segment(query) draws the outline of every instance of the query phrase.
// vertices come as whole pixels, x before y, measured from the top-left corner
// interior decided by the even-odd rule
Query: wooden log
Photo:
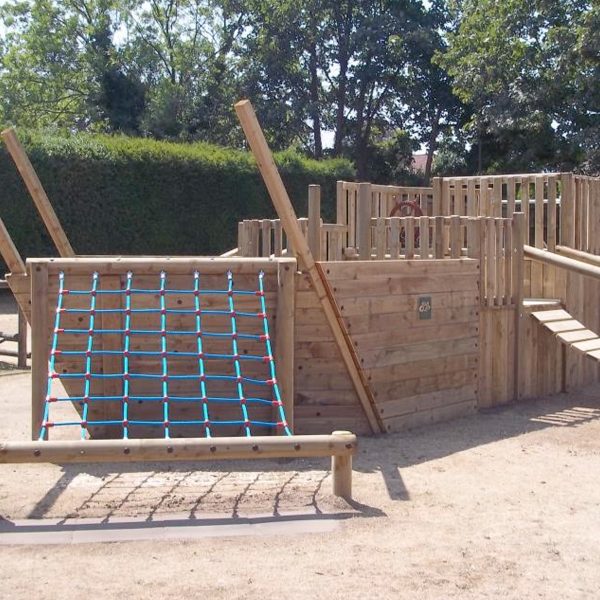
[[[385,430],[374,408],[375,402],[367,382],[359,360],[334,298],[333,293],[319,264],[315,263],[307,243],[300,229],[293,207],[275,164],[253,109],[249,101],[246,100],[236,103],[235,108],[277,212],[288,237],[292,242],[298,254],[300,264],[307,272],[330,325],[337,346],[351,378],[364,411],[373,432]],[[370,214],[364,225],[370,230]]]
[[[43,418],[44,404],[47,393],[49,347],[48,343],[49,323],[48,318],[49,314],[48,307],[48,268],[43,264],[37,264],[32,267],[30,276],[31,286],[32,310],[31,314],[32,322],[32,384],[31,407],[31,434],[32,440],[38,439],[41,425]]]
[[[71,257],[75,254],[41,183],[28,157],[19,141],[13,128],[2,131],[1,136],[19,171],[42,219],[61,257]]]
[[[309,247],[315,261],[321,260],[321,237],[320,233],[321,225],[321,189],[319,185],[309,185],[308,206],[308,239]]]
[[[2,220],[0,218],[0,252],[10,272],[14,274],[22,274],[26,273],[25,265]]]
[[[16,442],[0,442],[0,463],[59,463],[165,461],[198,460],[288,458],[299,458],[329,456],[350,456],[356,452],[357,444],[356,435],[338,432],[334,435],[313,435],[201,438],[98,440]]]
[[[548,251],[535,248],[526,245],[524,250],[525,256],[537,261],[541,262],[561,268],[593,278],[600,279],[600,267],[554,253]]]
[[[333,495],[344,498],[348,500],[352,498],[352,454],[334,454],[332,457],[332,466],[331,466],[333,481]],[[350,432],[346,431],[334,431],[331,437],[347,438]]]

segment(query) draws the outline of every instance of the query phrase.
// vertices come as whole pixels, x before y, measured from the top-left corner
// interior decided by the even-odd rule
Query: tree
[[[0,72],[0,82],[4,119],[32,126],[56,125],[83,129],[93,126],[135,133],[144,104],[142,83],[126,71],[112,37],[120,21],[120,8],[116,0],[68,0],[59,3],[52,0],[25,0],[4,4],[0,9],[0,17],[6,30]]]
[[[529,168],[558,168],[577,159],[575,146],[585,131],[597,126],[598,112],[593,107],[593,90],[597,89],[598,77],[582,50],[582,40],[588,39],[591,7],[585,0],[509,0],[502,2],[487,0],[465,0],[456,3],[457,31],[450,35],[448,52],[439,55],[439,62],[453,78],[454,90],[462,101],[473,106],[473,113],[469,126],[482,156],[484,138],[491,136],[499,140],[507,136],[539,141],[537,147],[539,152],[528,161]],[[560,154],[548,155],[546,149],[551,146],[562,150]],[[494,168],[504,168],[504,163],[496,163]],[[589,94],[587,98],[581,98],[585,89]]]

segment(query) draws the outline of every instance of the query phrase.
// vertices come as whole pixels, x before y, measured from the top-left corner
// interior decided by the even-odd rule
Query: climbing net
[[[158,277],[158,285],[148,285],[148,276],[144,276],[138,286],[133,272],[127,272],[119,289],[103,289],[99,272],[92,273],[89,289],[67,289],[64,272],[59,272],[57,303],[48,367],[47,391],[39,436],[42,441],[53,427],[78,427],[82,439],[89,437],[89,428],[96,426],[114,428],[123,440],[134,436],[131,429],[150,428],[166,439],[176,435],[179,427],[192,428],[196,437],[213,437],[217,429],[234,427],[250,438],[258,427],[276,429],[291,436],[277,381],[265,299],[264,272],[258,273],[256,290],[235,290],[233,274],[227,271],[225,289],[202,289],[202,275],[195,270],[189,289],[170,289],[168,275],[163,270]],[[62,402],[79,404],[78,417],[61,418],[56,409]],[[102,404],[109,402],[114,406],[110,418],[102,417]],[[204,321],[212,319],[221,326],[229,324],[225,331],[207,327]],[[62,396],[59,382],[79,392]],[[139,410],[140,405],[151,408],[149,417]],[[246,311],[245,307],[252,303],[257,302],[256,311]],[[108,335],[113,341],[113,346],[102,342]],[[118,365],[107,373],[106,364]],[[70,369],[60,368],[67,363],[76,367]],[[71,323],[82,323],[81,327],[70,327]],[[180,364],[181,359],[187,360],[185,368]],[[225,411],[229,418],[218,418]],[[115,338],[121,347],[114,348]],[[235,307],[242,302],[244,310]],[[111,294],[113,302],[105,302]]]

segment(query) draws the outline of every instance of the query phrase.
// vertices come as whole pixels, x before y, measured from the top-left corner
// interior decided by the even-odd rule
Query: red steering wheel
[[[397,216],[402,217],[411,216],[418,217],[423,216],[423,212],[420,206],[415,201],[405,201],[397,200],[389,215],[391,217]],[[415,227],[414,232],[414,243],[415,247],[419,247],[420,234],[419,227]],[[400,242],[402,246],[405,246],[405,231],[403,228],[400,234]]]

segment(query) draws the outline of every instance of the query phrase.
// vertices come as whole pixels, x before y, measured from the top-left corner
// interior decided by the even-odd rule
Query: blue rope
[[[160,285],[158,289],[143,289],[133,287],[134,273],[127,272],[125,285],[119,290],[100,290],[100,275],[93,272],[90,290],[69,290],[65,288],[65,274],[60,272],[56,313],[48,369],[48,385],[39,439],[47,439],[50,427],[70,426],[79,427],[81,436],[84,440],[91,426],[113,426],[122,428],[123,439],[129,439],[131,426],[162,427],[164,437],[169,439],[173,426],[197,426],[203,428],[205,437],[212,437],[214,426],[241,427],[247,437],[252,437],[252,427],[281,428],[286,436],[291,434],[277,381],[268,323],[264,286],[264,272],[258,273],[258,291],[235,290],[233,274],[227,271],[227,290],[201,290],[200,275],[196,270],[193,275],[193,290],[172,290],[167,287],[167,275],[163,270],[160,274]],[[82,407],[81,420],[50,422],[50,406],[59,402],[78,402]],[[90,419],[90,407],[94,402],[119,402],[122,406],[121,419]],[[129,403],[162,403],[162,420],[130,418]],[[83,380],[82,395],[67,397],[52,396],[53,382],[60,379]],[[122,373],[92,372],[93,356],[122,356]],[[136,373],[131,371],[130,359],[134,356],[160,358],[160,373]],[[122,381],[122,395],[99,396],[92,393],[92,382],[96,380],[117,379]],[[215,420],[210,417],[210,404],[240,405],[242,419]],[[202,319],[203,315],[229,316],[231,332],[204,332]],[[57,373],[56,362],[59,356],[84,357],[84,372],[72,373]],[[200,409],[198,418],[170,419],[170,402],[196,404]],[[161,379],[161,395],[131,394],[131,382],[135,380],[154,380]],[[194,358],[197,362],[197,373],[178,375],[169,374],[169,361],[178,358]],[[209,381],[225,381],[235,383],[237,397],[208,396],[207,385]],[[105,350],[94,347],[95,334],[116,334],[122,336],[123,350]],[[154,335],[160,337],[160,348],[156,350],[131,350],[131,335]],[[132,314],[160,314],[160,329],[132,329]],[[175,351],[168,348],[169,335],[184,336],[196,336],[196,351]],[[244,376],[242,370],[243,361],[255,361],[267,363],[268,378],[262,379]],[[199,395],[171,395],[169,388],[170,381],[197,381]],[[61,316],[66,313],[89,315],[88,328],[61,328]],[[249,406],[273,406],[279,418],[276,422],[252,419],[249,410]],[[166,298],[169,294],[193,295],[195,308],[168,309]],[[124,314],[123,328],[96,328],[96,315],[111,314]],[[231,353],[206,353],[204,345],[204,338],[228,339],[231,343]],[[191,330],[168,329],[168,314],[194,316],[195,322]],[[58,345],[63,333],[85,336],[84,349],[61,350]],[[234,374],[206,373],[206,360],[233,361]],[[239,339],[265,342],[265,355],[240,354]],[[124,296],[124,308],[97,308],[97,299],[103,293]],[[132,296],[137,294],[156,295],[159,299],[159,307],[139,309],[132,306]],[[228,310],[204,309],[201,304],[202,297],[208,295],[227,297]],[[262,324],[262,333],[241,333],[238,328],[238,318],[259,318]],[[236,311],[234,298],[256,296],[259,303],[259,312]],[[65,297],[90,295],[89,308],[70,308],[65,306]],[[246,397],[245,384],[271,388],[270,398]]]

